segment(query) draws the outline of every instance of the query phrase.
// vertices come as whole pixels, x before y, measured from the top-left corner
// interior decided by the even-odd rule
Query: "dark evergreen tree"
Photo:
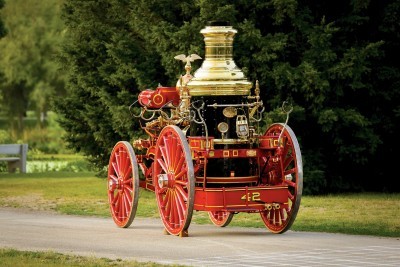
[[[239,31],[234,42],[234,55],[236,63],[243,69],[251,81],[260,80],[263,100],[269,111],[265,123],[284,119],[278,108],[284,100],[290,100],[295,108],[289,122],[300,140],[305,166],[305,192],[312,193],[366,189],[393,189],[392,183],[382,178],[391,175],[387,163],[400,147],[396,134],[396,126],[399,122],[399,69],[395,51],[399,48],[399,0],[387,1],[313,1],[291,0],[278,1],[220,0],[162,1],[150,0],[98,0],[78,1],[66,0],[64,17],[68,30],[69,39],[64,48],[64,64],[69,73],[68,96],[58,102],[58,112],[63,114],[62,124],[68,133],[67,140],[72,147],[92,157],[99,167],[106,166],[111,148],[118,140],[131,140],[140,134],[137,123],[129,114],[128,107],[134,101],[141,90],[161,84],[174,85],[178,77],[183,71],[183,65],[174,59],[174,55],[195,53],[204,56],[204,40],[199,31],[211,20],[227,20]]]
[[[4,23],[1,19],[1,16],[0,18],[0,38],[4,37],[7,31],[6,30]],[[5,3],[4,0],[0,0],[0,10],[4,7]]]

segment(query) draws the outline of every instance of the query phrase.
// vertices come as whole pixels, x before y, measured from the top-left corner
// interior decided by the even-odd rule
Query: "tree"
[[[129,139],[134,135],[137,128],[126,111],[128,106],[134,101],[137,84],[151,84],[151,72],[154,76],[155,70],[150,70],[148,76],[143,74],[152,67],[156,70],[154,63],[158,61],[155,54],[141,41],[132,41],[138,38],[129,30],[128,20],[129,14],[128,1],[101,1],[66,1],[64,8],[63,16],[67,27],[67,38],[63,48],[62,60],[69,76],[67,87],[68,93],[66,97],[57,101],[57,112],[64,116],[60,123],[68,132],[66,138],[71,148],[85,153],[100,168],[106,164],[111,149],[117,140],[124,139]]]
[[[0,39],[6,35],[6,31],[7,32],[3,22],[0,15]],[[0,0],[0,10],[4,7],[5,3],[4,0]],[[0,84],[3,79],[4,79],[4,75],[0,68]],[[0,93],[0,107],[2,110],[2,104],[1,104],[3,100],[2,100],[3,98]]]
[[[99,167],[106,166],[111,149],[117,140],[131,140],[138,135],[138,125],[130,116],[127,108],[135,99],[140,90],[162,84],[174,84],[183,67],[173,59],[176,54],[204,53],[203,37],[198,32],[211,20],[228,20],[239,32],[235,39],[234,55],[236,63],[245,71],[251,81],[260,80],[263,99],[270,111],[265,121],[269,123],[281,116],[278,112],[278,108],[284,100],[291,100],[294,108],[290,122],[300,140],[305,162],[305,191],[311,193],[346,190],[387,188],[390,184],[381,183],[377,186],[376,177],[388,175],[388,168],[375,168],[377,162],[383,163],[390,159],[389,153],[400,149],[394,131],[399,119],[399,87],[398,82],[399,68],[394,56],[399,44],[397,15],[399,10],[399,0],[385,2],[369,1],[358,1],[314,2],[297,0],[273,1],[223,0],[219,1],[201,0],[182,1],[164,0],[67,1],[63,12],[69,38],[63,50],[63,59],[69,76],[68,97],[58,102],[58,112],[64,115],[62,123],[68,133],[66,139],[72,147],[92,157]],[[389,141],[394,145],[390,149],[381,145]],[[381,127],[381,121],[385,121],[385,126]]]
[[[1,16],[0,18],[0,38],[4,37],[5,36],[7,32],[5,27],[4,24],[5,23],[1,20]],[[4,0],[0,0],[0,10],[4,7],[5,3]]]
[[[50,98],[57,93],[61,93],[63,89],[63,74],[58,71],[59,68],[55,60],[56,52],[62,39],[62,33],[63,27],[61,19],[57,15],[57,9],[59,10],[61,6],[62,0],[57,1],[23,0],[16,0],[12,1],[8,1],[2,13],[9,32],[7,36],[0,41],[0,49],[4,55],[0,58],[0,66],[2,66],[4,78],[1,83],[0,92],[2,96],[2,104],[10,119],[11,125],[15,128],[17,133],[21,133],[23,126],[23,119],[28,109],[37,109],[38,115],[46,113],[49,109]],[[17,118],[15,126],[14,116]]]

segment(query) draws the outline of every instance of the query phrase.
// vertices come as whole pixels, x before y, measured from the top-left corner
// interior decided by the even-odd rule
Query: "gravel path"
[[[113,259],[129,259],[141,261],[150,261],[167,264],[181,264],[191,266],[361,266],[400,266],[400,239],[350,235],[289,231],[280,235],[273,234],[264,229],[233,227],[220,228],[210,225],[201,225],[191,224],[189,231],[189,237],[183,238],[163,234],[163,227],[160,219],[152,219],[136,218],[131,227],[127,229],[116,228],[111,218],[105,218],[59,215],[54,213],[6,208],[0,208],[0,247],[8,247],[22,250],[43,251],[49,250],[64,253],[88,256],[105,257]]]

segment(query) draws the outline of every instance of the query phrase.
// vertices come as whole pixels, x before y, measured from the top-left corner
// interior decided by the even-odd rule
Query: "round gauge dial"
[[[222,133],[226,133],[228,131],[229,127],[227,123],[226,122],[223,122],[219,123],[217,127],[220,132]]]

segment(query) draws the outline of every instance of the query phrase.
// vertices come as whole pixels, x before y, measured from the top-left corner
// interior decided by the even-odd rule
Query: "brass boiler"
[[[234,37],[237,32],[233,27],[222,23],[216,23],[208,25],[200,31],[204,36],[205,46],[205,59],[199,69],[194,73],[193,78],[186,84],[191,98],[191,113],[197,120],[190,123],[190,136],[205,136],[212,141],[213,148],[220,149],[248,148],[250,144],[248,136],[240,135],[237,130],[238,124],[242,121],[249,121],[249,115],[248,108],[243,104],[248,102],[252,83],[247,80],[244,73],[235,63],[233,59],[233,43]],[[208,159],[207,176],[213,176],[224,177],[232,175],[232,170],[234,170],[236,176],[245,176],[254,175],[251,166],[245,166],[249,164],[254,165],[248,161],[243,162],[243,159]]]
[[[204,35],[205,47],[205,59],[203,62],[201,67],[195,72],[194,76],[187,85],[191,96],[248,96],[252,85],[246,78],[243,72],[238,68],[233,59],[233,45],[234,35],[238,32],[231,26],[208,26],[200,31]]]

